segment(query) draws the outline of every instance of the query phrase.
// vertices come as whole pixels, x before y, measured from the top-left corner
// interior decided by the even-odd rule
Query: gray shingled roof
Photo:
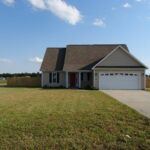
[[[55,71],[61,71],[63,70],[64,62],[65,55],[66,49],[64,48],[47,48],[44,58],[42,63],[41,68],[40,70],[44,72]]]
[[[41,71],[45,72],[54,71],[68,71],[87,70],[91,70],[92,67],[107,55],[118,46],[120,45],[126,49],[128,50],[127,46],[123,44],[115,44],[113,45],[69,45],[65,48],[48,48],[46,51],[43,62],[41,66]]]

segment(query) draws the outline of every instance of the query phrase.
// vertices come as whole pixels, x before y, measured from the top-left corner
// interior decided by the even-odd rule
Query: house
[[[122,90],[126,89],[131,90],[136,90],[145,89],[145,70],[148,68],[136,58],[129,52],[128,47],[124,44],[115,44],[113,45],[69,45],[65,48],[47,48],[41,68],[42,74],[42,87],[55,87],[78,88],[87,88],[91,87],[102,90],[115,90],[117,89]]]

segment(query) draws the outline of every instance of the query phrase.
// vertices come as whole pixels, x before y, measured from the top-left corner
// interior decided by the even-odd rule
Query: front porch
[[[93,72],[91,71],[86,71],[70,72],[58,71],[55,71],[51,72],[42,72],[42,87],[50,87],[54,88],[56,87],[60,88],[58,87],[73,88],[89,88],[93,87]]]
[[[87,72],[66,72],[66,88],[91,88],[93,85],[93,72],[89,72],[91,71]]]

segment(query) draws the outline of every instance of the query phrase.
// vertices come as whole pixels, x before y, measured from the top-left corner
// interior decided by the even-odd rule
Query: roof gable
[[[130,53],[123,48],[124,47],[119,46],[115,49],[104,58],[96,64],[93,68],[98,67],[137,67],[146,68],[146,66],[138,60]]]

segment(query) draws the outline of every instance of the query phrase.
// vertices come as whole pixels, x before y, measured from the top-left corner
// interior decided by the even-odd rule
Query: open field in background
[[[0,80],[0,86],[2,86],[7,85],[7,81],[5,80]]]
[[[0,149],[71,149],[132,149],[149,149],[150,141],[150,120],[144,117],[133,110],[104,94],[98,91],[78,90],[46,90],[38,88],[0,88]]]

